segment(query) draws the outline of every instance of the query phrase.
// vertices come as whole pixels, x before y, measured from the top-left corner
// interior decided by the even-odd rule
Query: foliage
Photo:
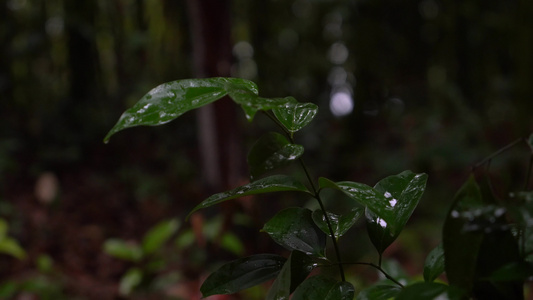
[[[258,112],[262,112],[278,125],[285,137],[277,133],[269,133],[260,139],[251,150],[248,159],[252,171],[251,182],[240,187],[213,195],[196,206],[189,215],[201,209],[240,197],[275,192],[291,192],[315,199],[320,206],[319,210],[312,211],[306,208],[292,207],[281,210],[266,223],[262,229],[277,243],[291,252],[288,258],[270,254],[258,254],[226,263],[206,279],[201,288],[204,297],[217,294],[231,294],[275,278],[266,299],[299,299],[354,299],[356,289],[346,278],[344,266],[357,264],[371,266],[388,279],[359,292],[358,299],[428,299],[443,298],[447,299],[482,298],[492,294],[504,299],[523,299],[523,281],[533,274],[533,266],[529,262],[531,251],[531,192],[520,193],[516,201],[501,203],[483,194],[473,175],[458,192],[443,227],[443,243],[428,255],[424,272],[424,280],[406,283],[395,278],[382,261],[383,252],[396,240],[419,202],[425,190],[427,175],[406,171],[384,178],[372,187],[359,182],[337,181],[322,177],[316,181],[312,179],[302,156],[304,148],[295,143],[294,134],[311,122],[318,109],[313,103],[298,103],[294,98],[264,98],[259,96],[257,86],[251,81],[234,78],[209,78],[180,80],[163,84],[151,90],[136,104],[125,112],[103,140],[107,143],[111,136],[124,129],[141,125],[158,125],[165,124],[188,111],[213,102],[227,95],[241,107],[250,122]],[[350,263],[342,260],[339,248],[340,238],[362,215],[363,206],[368,235],[378,254],[377,264],[366,262]],[[143,247],[132,247],[117,241],[109,241],[106,248],[109,253],[122,258],[138,261],[158,247],[168,234],[156,234],[157,238],[145,237]],[[350,199],[352,207],[342,215],[332,214],[325,206],[320,193],[327,189],[339,190]],[[265,175],[292,162],[298,162],[307,180],[306,185],[291,175]],[[123,278],[130,287],[141,282],[142,273],[139,269],[130,269]],[[314,269],[333,265],[338,268],[339,278],[323,273],[309,276]],[[444,270],[450,284],[434,282]],[[333,248],[335,260],[326,251],[328,238]],[[507,219],[507,211],[515,217],[512,224]],[[144,243],[155,240],[154,244],[147,247]]]

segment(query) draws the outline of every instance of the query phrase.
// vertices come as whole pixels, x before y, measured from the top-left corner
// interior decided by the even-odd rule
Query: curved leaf
[[[392,216],[391,220],[387,221],[376,214],[368,207],[365,212],[367,223],[367,227],[370,238],[375,247],[380,254],[396,239],[407,222],[418,203],[425,189],[427,178],[427,174],[416,174],[410,171],[405,171],[400,174],[386,177],[374,186],[374,190],[383,194],[386,208],[391,212]]]
[[[259,254],[235,260],[225,264],[207,278],[202,285],[200,289],[204,298],[216,294],[231,294],[246,289],[274,278],[279,274],[286,260],[281,256],[270,254]]]
[[[200,209],[212,206],[225,201],[250,195],[265,193],[284,191],[296,191],[310,193],[307,188],[303,184],[292,177],[283,175],[273,175],[275,176],[266,177],[240,187],[224,192],[219,193],[211,196],[198,205],[188,214],[187,219],[193,213]]]
[[[357,221],[363,213],[363,208],[354,208],[348,214],[339,215],[328,212],[328,216],[336,239],[337,239],[346,233]],[[325,233],[329,235],[330,234],[329,230],[324,214],[322,210],[313,211],[312,218],[316,225]]]
[[[395,300],[417,300],[438,299],[459,300],[464,299],[464,295],[462,291],[456,287],[450,286],[444,284],[431,282],[421,282],[406,287],[402,289],[400,293],[396,296]]]
[[[385,285],[377,284],[379,285],[374,285],[367,288],[361,291],[356,298],[356,300],[386,300],[394,298],[401,290],[400,286]]]
[[[426,259],[423,274],[424,280],[427,282],[432,282],[440,275],[444,272],[445,265],[444,256],[444,250],[442,244],[440,244],[431,251],[428,255]]]
[[[383,194],[378,192],[373,188],[365,184],[361,183],[345,181],[338,182],[334,182],[327,178],[321,177],[319,180],[319,185],[321,189],[326,188],[330,188],[339,190],[346,194],[350,198],[363,205],[369,208],[387,222],[393,223],[392,222],[394,216]]]
[[[325,257],[325,252],[326,236],[314,223],[311,216],[311,211],[303,208],[294,207],[282,210],[265,224],[262,231],[268,233],[275,242],[289,250],[297,250],[307,254],[319,257]]]
[[[283,135],[274,132],[270,132],[261,137],[253,146],[248,155],[248,164],[250,167],[250,171],[252,179],[257,177],[267,172],[286,165],[300,157],[303,154],[304,150],[303,146],[290,143]]]
[[[288,101],[284,104],[273,109],[273,112],[277,119],[292,133],[298,131],[305,126],[310,123],[317,114],[318,108],[315,104],[311,103],[300,103],[292,97],[288,97]]]
[[[278,107],[283,104],[290,100],[289,97],[285,98],[263,98],[258,96],[255,92],[251,90],[247,87],[243,85],[235,84],[231,83],[227,83],[225,86],[229,96],[238,104],[241,105],[246,117],[250,121],[252,121],[256,113],[261,110],[266,111]]]
[[[473,288],[476,269],[476,263],[479,251],[483,238],[483,233],[479,231],[463,231],[464,227],[467,223],[468,219],[462,218],[461,214],[474,206],[478,206],[482,204],[482,199],[481,192],[473,176],[472,175],[461,188],[456,195],[443,227],[443,245],[445,260],[445,271],[450,284],[461,288],[469,293]]]
[[[330,277],[322,275],[316,275],[305,280],[295,291],[291,299],[294,300],[352,300],[354,297],[355,290],[352,284],[346,281],[340,282]]]
[[[217,78],[179,80],[161,84],[150,91],[145,95],[132,107],[124,112],[115,125],[104,138],[104,142],[108,142],[111,136],[117,132],[127,128],[144,125],[152,126],[166,124],[190,110],[195,109],[215,101],[227,95],[226,84],[230,83],[234,86],[240,86],[253,93],[257,93],[257,86],[252,82],[247,80],[236,78],[229,78],[215,77]]]
[[[310,257],[299,251],[292,251],[289,257],[278,276],[269,290],[266,299],[289,299],[289,295],[304,281],[315,266]]]

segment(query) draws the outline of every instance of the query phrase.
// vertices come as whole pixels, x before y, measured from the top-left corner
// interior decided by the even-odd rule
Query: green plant
[[[259,139],[249,152],[248,159],[251,175],[251,183],[210,196],[194,208],[189,215],[201,209],[244,196],[276,192],[294,192],[315,200],[320,208],[314,211],[300,207],[289,207],[279,212],[268,221],[262,229],[276,242],[290,251],[288,258],[273,254],[259,254],[241,258],[225,264],[207,278],[200,289],[204,297],[216,294],[231,294],[275,278],[266,299],[293,299],[354,299],[355,287],[346,280],[345,267],[349,265],[366,265],[376,269],[387,279],[359,292],[357,299],[434,299],[459,299],[477,296],[475,286],[486,278],[474,272],[481,264],[478,255],[487,233],[476,235],[475,243],[470,243],[471,236],[464,233],[464,227],[480,217],[497,217],[499,222],[501,216],[498,207],[481,204],[474,180],[470,179],[457,195],[456,200],[445,224],[443,245],[431,252],[427,259],[424,272],[424,281],[402,282],[384,268],[383,253],[397,238],[416,207],[425,189],[427,175],[406,171],[383,179],[373,187],[358,182],[335,181],[322,177],[313,179],[302,157],[305,148],[295,142],[295,133],[310,123],[319,109],[313,103],[301,103],[292,98],[264,98],[259,96],[257,87],[253,82],[236,78],[209,78],[180,80],[163,84],[153,89],[131,108],[126,110],[104,139],[107,143],[112,135],[123,129],[143,125],[159,125],[167,123],[187,112],[215,101],[227,95],[241,106],[248,120],[252,121],[257,112],[263,112],[281,129],[281,133],[268,133]],[[345,262],[340,255],[340,238],[364,215],[368,234],[378,254],[377,262]],[[326,189],[338,190],[352,200],[352,207],[343,214],[335,214],[323,204],[322,193]],[[522,272],[517,280],[522,282],[530,273],[530,264],[522,271],[522,258],[530,254],[528,249],[521,254],[497,264],[501,267],[519,268]],[[307,181],[305,184],[290,175],[266,175],[290,163],[298,163]],[[530,246],[529,216],[519,215],[519,235],[525,248]],[[338,269],[338,277],[311,273],[313,269],[332,265]],[[450,285],[433,281],[445,270],[450,280]],[[332,244],[334,259],[326,252],[327,239]],[[516,240],[506,228],[504,238],[510,243]],[[466,276],[467,281],[461,281],[462,276]],[[466,252],[462,251],[463,246],[468,248]]]

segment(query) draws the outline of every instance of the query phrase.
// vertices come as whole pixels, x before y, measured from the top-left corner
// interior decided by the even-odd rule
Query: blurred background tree
[[[117,283],[126,266],[102,252],[102,242],[112,236],[137,241],[148,228],[163,218],[183,215],[207,194],[247,180],[243,154],[257,135],[271,128],[260,119],[250,127],[236,109],[223,104],[196,114],[188,114],[166,126],[155,128],[139,128],[118,134],[107,146],[101,140],[123,111],[153,87],[167,81],[186,78],[229,75],[257,81],[261,94],[270,97],[292,96],[302,101],[314,102],[321,108],[317,120],[299,137],[308,151],[306,158],[316,174],[374,184],[378,178],[407,169],[429,173],[428,191],[412,223],[413,233],[402,233],[395,252],[388,254],[401,260],[413,273],[420,269],[425,252],[440,239],[439,226],[454,193],[472,164],[511,141],[533,131],[533,84],[533,2],[526,0],[501,1],[449,0],[370,1],[364,0],[219,1],[119,0],[77,1],[51,0],[4,0],[0,6],[0,217],[9,221],[11,233],[28,253],[28,259],[19,261],[11,257],[0,257],[1,281],[13,283],[35,278],[40,255],[48,254],[59,275],[52,278],[61,294],[103,299],[115,297]],[[219,254],[217,242],[197,245],[206,252],[194,263],[178,263],[182,281],[196,282],[206,265],[232,253]],[[518,150],[493,163],[493,171],[506,167],[510,172],[498,174],[499,182],[512,191],[523,177],[525,161]],[[255,236],[257,226],[270,216],[263,214],[254,222],[246,221],[238,233],[250,253],[272,244]],[[211,153],[198,152],[209,148],[209,136],[219,136]],[[254,210],[244,201],[230,211]],[[356,258],[366,254],[364,248],[349,254]],[[216,123],[208,125],[205,118],[217,114]]]

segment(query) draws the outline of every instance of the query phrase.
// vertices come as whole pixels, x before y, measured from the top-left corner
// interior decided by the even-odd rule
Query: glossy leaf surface
[[[208,198],[194,208],[189,214],[187,218],[196,211],[203,208],[209,207],[228,200],[250,195],[274,192],[288,191],[309,192],[303,184],[292,177],[283,175],[276,175],[264,178],[263,178],[240,187],[224,192],[213,195]]]
[[[124,112],[115,125],[104,138],[104,142],[108,141],[112,135],[121,130],[132,127],[144,125],[152,126],[165,124],[193,109],[198,108],[215,101],[223,97],[227,94],[226,85],[240,86],[253,93],[257,94],[257,86],[252,82],[247,80],[236,78],[218,78],[177,80],[159,85],[150,91],[145,95],[132,107]]]
[[[292,251],[290,256],[284,265],[281,271],[268,292],[266,299],[289,299],[289,295],[305,280],[314,267],[313,261],[305,254],[299,251]]]
[[[363,212],[363,208],[356,208],[351,211],[343,215],[339,215],[328,212],[328,216],[336,239],[344,235],[357,221],[361,217]],[[328,235],[330,234],[329,230],[324,214],[322,210],[313,211],[312,218],[315,223],[322,231]]]
[[[287,165],[298,158],[303,154],[304,150],[303,146],[290,143],[283,135],[274,132],[270,132],[261,137],[253,146],[248,155],[248,162],[252,179],[256,178],[267,172]]]
[[[263,231],[269,234],[275,242],[289,250],[297,250],[309,255],[320,257],[325,257],[325,252],[326,236],[313,222],[310,210],[303,208],[294,207],[285,209],[279,212],[263,226]]]
[[[143,239],[142,244],[142,249],[144,254],[151,254],[158,250],[179,228],[179,223],[177,219],[172,219],[163,221],[157,224],[146,233]]]
[[[443,228],[443,245],[445,260],[445,271],[450,284],[461,288],[469,293],[473,287],[478,253],[482,242],[483,236],[482,232],[476,231],[465,231],[464,228],[469,220],[461,217],[462,213],[469,210],[473,206],[478,206],[482,204],[482,199],[481,192],[472,175],[461,188],[456,195],[450,211],[445,221]]]
[[[225,264],[207,278],[202,285],[200,289],[204,298],[216,294],[231,294],[246,289],[274,278],[279,274],[286,260],[284,257],[271,254],[260,254],[238,259],[234,261]]]
[[[431,282],[423,282],[410,285],[402,289],[395,299],[396,300],[417,300],[438,299],[455,300],[459,300],[464,299],[463,292],[459,289],[454,287],[439,283]]]
[[[383,194],[378,192],[373,188],[365,184],[361,183],[345,181],[339,182],[334,182],[329,179],[321,177],[319,180],[319,185],[321,189],[326,188],[330,188],[340,190],[352,199],[361,204],[368,207],[386,221],[392,223],[393,217],[394,217],[392,211],[389,207],[387,202]]]
[[[443,245],[439,245],[433,249],[428,255],[425,262],[423,274],[425,282],[431,282],[433,281],[444,272],[445,265],[444,256],[444,250],[442,246]]]
[[[241,84],[228,83],[225,87],[228,92],[228,94],[237,104],[241,105],[246,117],[251,122],[258,111],[264,111],[273,109],[282,105],[291,99],[289,98],[266,98],[260,97],[252,90],[245,86]]]
[[[416,174],[410,171],[405,171],[399,174],[387,177],[380,181],[374,186],[374,190],[378,193],[383,194],[385,201],[383,204],[392,215],[390,220],[388,221],[373,212],[371,208],[367,207],[365,211],[369,236],[377,251],[381,254],[397,237],[407,222],[418,203],[425,189],[427,178],[427,174]]]
[[[384,300],[393,299],[401,290],[400,286],[385,285],[381,284],[377,284],[369,287],[361,291],[358,295],[356,299],[359,300]]]
[[[272,110],[277,119],[292,133],[298,131],[304,127],[312,121],[317,114],[318,108],[315,104],[311,103],[300,103],[295,99],[291,97],[287,97],[288,101],[284,104]]]
[[[322,275],[316,275],[305,280],[295,291],[291,299],[294,300],[352,300],[354,297],[355,290],[352,284],[348,282],[340,282],[330,277]]]

